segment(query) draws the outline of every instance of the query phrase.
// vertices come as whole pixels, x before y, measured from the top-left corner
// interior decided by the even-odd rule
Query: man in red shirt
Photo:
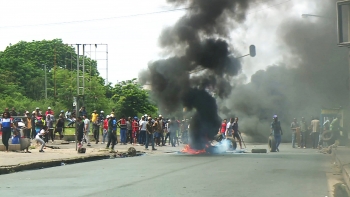
[[[227,119],[224,119],[221,125],[220,132],[223,138],[225,138],[225,135],[227,123]]]
[[[102,144],[106,143],[105,142],[106,137],[109,138],[107,137],[108,133],[108,121],[110,117],[108,114],[105,120],[103,120],[103,137]]]
[[[48,107],[48,108],[45,114],[45,116],[46,118],[48,114],[53,115],[54,115],[54,113],[51,108],[52,107]]]
[[[132,136],[133,144],[134,146],[137,142],[137,134],[139,126],[138,124],[137,117],[134,117],[132,124]]]

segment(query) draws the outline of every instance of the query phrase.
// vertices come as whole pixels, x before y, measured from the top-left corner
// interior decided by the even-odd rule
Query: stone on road
[[[318,154],[315,150],[287,149],[285,144],[279,153],[255,154],[248,153],[244,154],[200,155],[168,154],[136,157],[123,159],[110,159],[38,170],[15,173],[1,176],[1,196],[51,196],[112,196],[131,197],[182,196],[201,197],[205,196],[266,197],[287,197],[304,196],[311,197],[315,196],[320,197],[328,196],[328,189],[326,173],[330,160],[329,156]]]

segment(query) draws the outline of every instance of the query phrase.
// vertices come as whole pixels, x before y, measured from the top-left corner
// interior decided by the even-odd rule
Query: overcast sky
[[[156,12],[174,9],[166,0],[61,0],[0,0],[0,51],[4,50],[10,43],[14,44],[22,40],[26,41],[61,38],[66,44],[97,44],[101,43],[108,44],[108,77],[110,82],[115,83],[119,81],[136,78],[140,70],[147,68],[147,62],[161,58],[161,50],[158,46],[158,39],[162,28],[173,25],[186,11],[177,11],[129,17],[116,17]],[[255,44],[257,48],[257,54],[255,58],[247,57],[243,58],[243,73],[249,77],[257,70],[283,60],[284,55],[277,34],[279,24],[287,17],[294,17],[301,20],[301,13],[316,14],[314,1],[302,0],[262,0],[252,4],[246,22],[232,30],[232,44],[237,52],[241,54],[247,54],[249,45]],[[106,61],[99,60],[98,68],[103,78],[106,76]],[[100,46],[97,50],[97,59],[105,59],[105,47]],[[95,59],[94,47],[92,47],[91,59]],[[90,46],[86,47],[88,57],[90,54]],[[105,19],[103,20],[92,20],[94,19]]]

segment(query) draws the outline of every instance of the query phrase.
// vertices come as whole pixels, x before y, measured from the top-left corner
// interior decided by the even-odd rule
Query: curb
[[[349,169],[346,168],[345,166],[346,166],[350,165],[350,164],[342,164],[341,160],[338,158],[337,151],[334,151],[335,157],[335,159],[338,164],[341,168],[342,175],[345,183],[347,186],[348,190],[350,190],[350,173]]]
[[[84,156],[71,158],[61,159],[57,159],[45,161],[46,160],[41,161],[26,163],[16,165],[6,166],[1,166],[0,169],[0,175],[6,174],[23,171],[28,170],[32,170],[36,169],[53,167],[60,166],[62,162],[66,164],[70,164],[87,162],[92,161],[101,160],[110,158],[110,154],[100,154],[102,155]]]

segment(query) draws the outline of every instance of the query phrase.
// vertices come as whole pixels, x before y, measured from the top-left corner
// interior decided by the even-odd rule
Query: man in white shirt
[[[87,145],[87,146],[91,146],[89,140],[90,125],[90,121],[86,116],[86,115],[83,116],[84,122],[84,132],[85,138]]]
[[[145,121],[145,117],[142,117],[140,123],[139,121],[140,137],[140,143],[141,145],[145,145],[146,141],[146,133],[147,127],[146,129],[147,121]]]

